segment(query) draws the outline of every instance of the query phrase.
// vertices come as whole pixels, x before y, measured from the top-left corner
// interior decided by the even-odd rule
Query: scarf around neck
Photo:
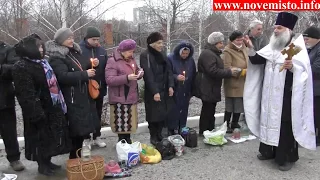
[[[61,105],[61,108],[66,115],[67,112],[67,107],[61,90],[58,84],[58,82],[55,74],[54,73],[52,68],[46,59],[42,59],[40,60],[30,60],[37,63],[38,63],[43,67],[47,81],[53,105]]]

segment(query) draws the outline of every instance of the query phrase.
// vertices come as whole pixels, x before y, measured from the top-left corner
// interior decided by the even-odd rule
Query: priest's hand
[[[248,35],[246,35],[245,37],[244,35],[244,40],[243,41],[246,46],[246,47],[251,48],[253,48],[253,44]]]
[[[291,70],[293,67],[292,60],[288,60],[286,59],[283,66],[285,70],[286,69]]]

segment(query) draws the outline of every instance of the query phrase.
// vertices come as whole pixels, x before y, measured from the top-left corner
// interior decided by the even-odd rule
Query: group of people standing
[[[195,48],[189,42],[181,42],[168,57],[163,52],[164,43],[162,33],[154,32],[147,37],[147,48],[140,54],[140,68],[133,55],[137,45],[133,39],[124,39],[109,57],[99,43],[100,31],[90,26],[83,41],[78,44],[74,42],[73,32],[68,28],[61,28],[54,34],[54,40],[44,43],[38,35],[34,34],[24,38],[12,48],[1,42],[0,77],[0,112],[1,120],[0,131],[6,147],[7,157],[14,170],[23,170],[25,166],[19,161],[20,155],[17,139],[14,95],[18,100],[23,112],[26,159],[38,162],[38,172],[45,175],[52,175],[60,166],[51,163],[51,157],[61,154],[70,153],[69,159],[78,158],[77,150],[81,148],[84,141],[89,141],[92,137],[95,144],[102,148],[107,145],[100,139],[101,119],[103,98],[108,92],[110,108],[110,119],[114,130],[118,133],[119,141],[125,140],[132,144],[131,134],[138,126],[137,105],[139,98],[138,80],[144,79],[144,98],[146,114],[146,120],[149,125],[150,141],[154,146],[163,139],[162,130],[164,126],[168,127],[168,135],[179,134],[182,128],[186,126],[190,99],[194,95],[202,100],[202,106],[199,125],[199,134],[215,128],[215,107],[221,99],[221,88],[223,83],[225,99],[225,114],[224,119],[228,125],[228,134],[236,128],[240,128],[239,119],[241,113],[245,113],[248,126],[255,135],[259,136],[261,141],[259,159],[264,160],[275,158],[279,165],[280,170],[289,170],[294,162],[298,160],[298,143],[309,149],[314,149],[311,138],[319,144],[319,112],[314,111],[314,116],[299,116],[303,119],[291,118],[291,100],[294,96],[295,102],[306,95],[293,96],[292,91],[300,87],[298,83],[293,89],[293,83],[304,82],[310,85],[309,80],[313,75],[314,110],[319,106],[320,38],[320,28],[309,27],[303,34],[311,62],[296,63],[301,59],[285,60],[277,63],[270,54],[279,54],[293,39],[293,28],[297,20],[296,16],[289,13],[279,13],[275,29],[269,43],[262,33],[262,22],[255,20],[250,25],[250,29],[246,34],[236,30],[230,34],[228,43],[225,47],[225,36],[220,32],[214,32],[209,35],[205,46],[198,59],[198,71],[193,57]],[[276,72],[285,87],[271,87],[269,83],[276,80],[271,78],[275,68],[279,69],[283,64],[286,73]],[[305,131],[293,137],[292,123],[300,121],[306,122]],[[89,90],[91,80],[95,80],[100,85],[98,97],[92,97]],[[283,100],[283,105],[275,109],[276,98]],[[312,74],[306,70],[302,63],[311,64]],[[266,116],[270,113],[277,116]],[[294,76],[295,72],[301,76]],[[309,125],[311,118],[313,125]]]
[[[105,49],[100,46],[99,42],[100,38],[100,34],[99,30],[93,27],[89,27],[84,39],[79,45],[74,42],[73,32],[67,28],[62,28],[57,31],[54,36],[54,40],[44,43],[36,33],[24,38],[13,47],[8,48],[1,58],[1,102],[4,106],[1,110],[4,114],[3,122],[10,123],[1,134],[4,140],[9,161],[14,170],[23,170],[24,166],[19,160],[20,153],[17,139],[14,96],[16,96],[22,110],[24,126],[25,148],[25,153],[26,159],[38,162],[38,172],[45,175],[51,175],[61,166],[51,163],[51,157],[61,154],[70,153],[69,159],[77,158],[76,151],[82,147],[83,141],[89,141],[92,137],[94,144],[104,148],[107,144],[100,139],[101,118],[103,98],[106,94],[106,83],[104,78],[107,55]],[[91,79],[96,80],[100,86],[100,93],[98,97],[92,98],[88,92],[88,81]],[[89,136],[92,132],[93,137]]]

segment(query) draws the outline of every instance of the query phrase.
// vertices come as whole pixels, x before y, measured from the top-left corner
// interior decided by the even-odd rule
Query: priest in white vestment
[[[316,149],[314,124],[313,115],[313,98],[312,75],[309,58],[302,35],[295,39],[292,31],[298,19],[296,15],[285,12],[279,13],[275,24],[275,28],[269,44],[260,50],[256,52],[249,38],[245,37],[245,43],[248,49],[249,60],[244,91],[244,108],[246,116],[246,120],[249,128],[253,134],[259,137],[260,143],[258,159],[263,160],[274,159],[279,166],[279,170],[286,171],[290,170],[299,158],[298,151],[298,144],[305,148],[312,150]],[[290,60],[286,60],[287,54],[284,55],[280,52],[284,49],[288,49],[288,45],[292,42],[302,50]],[[280,72],[281,66],[284,66],[284,70]]]

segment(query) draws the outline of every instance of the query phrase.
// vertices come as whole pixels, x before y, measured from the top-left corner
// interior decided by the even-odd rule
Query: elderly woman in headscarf
[[[139,97],[138,90],[138,84],[137,80],[141,79],[144,73],[143,70],[137,67],[137,64],[133,56],[134,51],[136,48],[136,42],[131,39],[121,41],[118,48],[114,50],[112,56],[108,59],[106,69],[105,67],[106,81],[109,87],[109,93],[108,91],[109,99],[109,103],[111,108],[110,113],[111,120],[110,121],[113,132],[118,134],[119,141],[124,139],[127,143],[131,144],[132,142],[130,134],[135,132],[137,128],[138,121],[137,112],[137,105]]]
[[[56,75],[68,108],[67,118],[69,125],[70,133],[72,140],[73,147],[70,153],[69,158],[71,159],[78,158],[76,153],[78,149],[82,148],[83,143],[90,144],[90,133],[95,132],[100,123],[94,101],[90,96],[88,89],[88,83],[91,78],[95,76],[95,69],[92,68],[90,61],[81,61],[81,51],[80,47],[74,40],[73,32],[68,28],[61,28],[55,33],[53,41],[46,42],[47,55],[49,55],[49,61]],[[93,66],[97,66],[99,62],[92,62]],[[77,155],[81,156],[81,153]]]
[[[168,113],[172,106],[174,102],[172,97],[174,93],[174,83],[172,71],[172,67],[168,61],[166,55],[162,53],[163,47],[163,36],[158,32],[153,32],[148,36],[147,40],[148,46],[146,50],[140,54],[140,66],[144,69],[145,75],[144,74],[145,88],[144,95],[146,115],[146,120],[149,124],[150,140],[151,144],[155,145],[163,139],[162,132],[164,125],[165,121],[167,121]]]
[[[22,110],[24,124],[25,146],[25,153],[26,159],[33,161],[37,161],[39,173],[46,175],[53,175],[54,171],[55,170],[61,167],[51,162],[51,157],[69,152],[71,148],[71,140],[69,136],[68,124],[65,115],[67,113],[67,109],[64,97],[58,84],[55,74],[46,59],[44,59],[45,50],[40,38],[38,35],[34,34],[25,38],[14,46],[20,59],[13,67],[13,77],[16,95]]]
[[[172,66],[174,80],[175,84],[174,89],[175,93],[174,94],[175,106],[172,108],[168,118],[168,125],[169,135],[175,134],[179,134],[181,132],[181,128],[186,127],[187,118],[188,114],[189,102],[192,96],[192,88],[196,73],[196,67],[195,62],[193,58],[194,48],[190,43],[186,42],[181,42],[168,57],[168,59]]]

